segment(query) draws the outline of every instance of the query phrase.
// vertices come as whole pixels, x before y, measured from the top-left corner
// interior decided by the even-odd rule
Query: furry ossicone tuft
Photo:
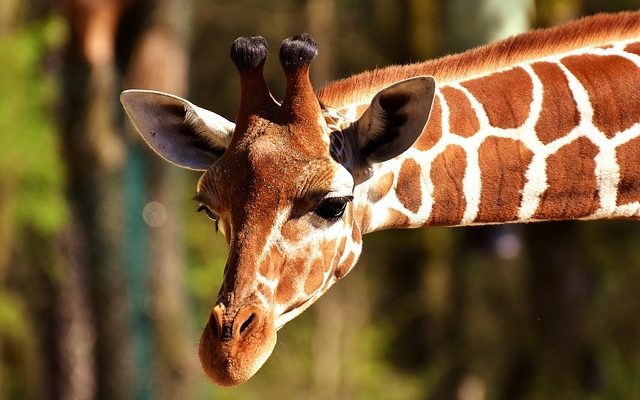
[[[232,44],[230,51],[230,56],[237,68],[239,72],[244,73],[250,72],[263,65],[268,54],[268,48],[266,40],[260,36],[254,37],[238,37]]]
[[[280,62],[285,71],[293,70],[309,65],[318,54],[318,46],[308,33],[305,33],[301,35],[288,38],[283,41],[279,53]]]

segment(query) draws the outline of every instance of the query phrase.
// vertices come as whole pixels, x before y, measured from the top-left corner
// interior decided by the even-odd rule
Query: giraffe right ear
[[[398,156],[410,148],[421,134],[428,120],[435,95],[435,79],[425,75],[401,81],[386,88],[376,94],[369,107],[355,123],[352,130],[354,138],[357,163],[366,170],[358,172],[366,177],[366,172],[372,164],[383,162]]]
[[[130,119],[147,144],[162,157],[168,161],[184,168],[195,170],[205,170],[223,154],[229,144],[235,124],[216,114],[196,106],[186,100],[176,96],[161,92],[146,90],[127,90],[121,93],[120,99]]]

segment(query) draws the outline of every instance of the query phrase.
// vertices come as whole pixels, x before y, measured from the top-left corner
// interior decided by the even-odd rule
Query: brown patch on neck
[[[638,201],[640,201],[640,138],[635,138],[619,146],[616,151],[617,160],[620,167],[620,179],[617,190],[617,205],[623,205]]]
[[[534,154],[519,142],[511,139],[494,137],[488,137],[479,148],[479,163],[482,184],[479,211],[474,222],[489,223],[516,221],[522,198],[522,192],[525,182],[525,174]]]
[[[396,195],[401,204],[408,210],[414,213],[418,211],[422,203],[421,182],[421,167],[413,158],[407,158],[402,164],[399,172],[396,191]]]
[[[368,200],[372,204],[376,203],[382,199],[390,191],[393,184],[394,177],[394,173],[391,171],[381,177],[377,179],[375,183],[371,184],[367,192]]]
[[[548,220],[573,219],[588,216],[599,208],[599,200],[595,168],[595,157],[598,153],[598,147],[586,138],[582,137],[561,148],[554,154],[550,155],[547,160],[547,180],[549,187],[542,196],[539,206],[533,218],[538,219]]]
[[[635,55],[640,55],[640,42],[633,42],[635,43],[631,43],[625,46],[624,51],[630,53],[637,54]]]
[[[608,56],[583,55],[565,57],[561,61],[580,82],[587,92],[593,109],[593,124],[608,137],[611,138],[621,131],[629,128],[640,120],[640,96],[638,96],[638,88],[640,88],[640,70],[631,60],[618,56]]]
[[[482,104],[491,126],[499,128],[516,128],[522,125],[528,117],[532,100],[533,85],[529,74],[521,68],[517,68],[493,74],[480,78],[467,81],[461,84]]]
[[[463,180],[466,168],[466,153],[462,147],[455,145],[449,145],[442,153],[437,156],[433,162],[430,173],[434,188],[433,197],[434,204],[427,225],[456,225],[462,220],[466,206],[466,200],[463,188]]]
[[[455,81],[460,81],[511,67],[521,63],[582,48],[602,46],[620,41],[637,39],[640,34],[640,12],[624,12],[616,14],[603,14],[587,17],[577,21],[549,29],[531,31],[488,45],[462,53],[420,63],[401,66],[393,66],[363,73],[329,84],[318,93],[322,103],[338,109],[353,104],[369,103],[372,97],[380,90],[400,80],[421,75],[432,75],[439,84]]]
[[[474,135],[480,128],[479,122],[475,112],[471,106],[470,102],[466,95],[460,90],[449,87],[442,87],[441,91],[450,110],[449,115],[449,127],[450,132],[464,137],[468,137]]]
[[[386,227],[392,228],[395,227],[399,228],[400,227],[405,227],[409,225],[410,219],[406,215],[396,209],[390,208],[387,213],[387,218],[384,225]]]
[[[543,87],[543,95],[541,111],[535,126],[535,130],[538,137],[545,145],[566,135],[579,124],[580,116],[573,94],[569,87],[567,78],[563,72],[557,64],[546,62],[532,63],[532,68],[540,80]]]
[[[413,146],[420,151],[426,151],[434,146],[442,136],[442,110],[440,102],[440,98],[435,96],[431,112],[427,123],[421,135]]]

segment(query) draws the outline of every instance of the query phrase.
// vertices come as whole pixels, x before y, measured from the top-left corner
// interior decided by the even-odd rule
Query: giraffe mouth
[[[212,381],[221,386],[236,386],[248,380],[257,372],[270,356],[277,341],[277,336],[273,326],[273,319],[268,317],[264,318],[257,316],[254,312],[236,329],[226,335],[216,328],[214,317],[210,319],[203,331],[199,344],[198,353],[202,367],[205,373]]]
[[[275,330],[279,331],[285,324],[294,319],[309,307],[316,300],[311,298],[310,298],[292,307],[287,311],[286,311],[277,318],[275,322]]]

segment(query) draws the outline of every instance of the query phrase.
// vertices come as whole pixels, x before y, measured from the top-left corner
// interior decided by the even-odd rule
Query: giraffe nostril
[[[217,316],[215,313],[211,313],[209,320],[209,328],[214,337],[218,337],[220,336],[218,320],[217,321]]]
[[[252,322],[255,318],[255,313],[251,313],[251,315],[244,321],[240,327],[239,333],[241,334],[250,326]]]
[[[223,342],[227,342],[232,340],[233,336],[232,326],[229,324],[222,327],[222,333],[220,339]]]
[[[214,337],[221,339],[224,334],[223,318],[225,311],[225,306],[222,304],[217,304],[212,310],[209,319],[209,328]]]

